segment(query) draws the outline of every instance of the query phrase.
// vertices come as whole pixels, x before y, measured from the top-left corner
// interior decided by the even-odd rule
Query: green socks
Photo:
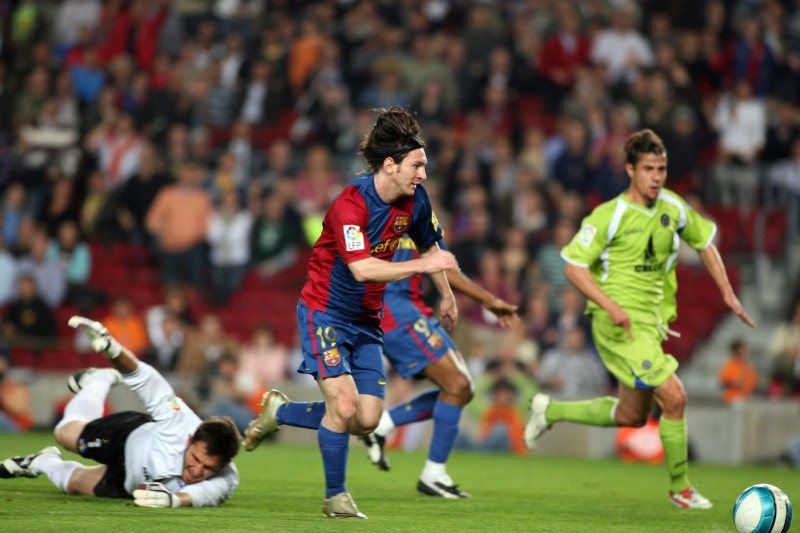
[[[688,465],[688,442],[686,422],[685,419],[675,420],[666,419],[662,416],[660,420],[659,431],[665,455],[665,457],[670,477],[670,491],[674,493],[691,486],[687,475]]]
[[[614,421],[613,410],[619,400],[613,397],[602,397],[586,401],[566,402],[559,402],[551,401],[545,414],[546,419],[549,424],[561,421],[567,421],[581,424],[607,427],[611,427],[616,425]],[[684,432],[684,445],[685,443],[685,430]]]

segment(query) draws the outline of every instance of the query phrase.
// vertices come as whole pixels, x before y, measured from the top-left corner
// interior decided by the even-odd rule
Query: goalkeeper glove
[[[174,508],[181,506],[181,501],[179,497],[167,489],[163,484],[156,482],[147,482],[138,485],[138,488],[133,493],[134,501],[135,505],[144,507],[159,508],[171,507]]]
[[[117,340],[110,336],[105,326],[100,323],[81,316],[72,316],[68,322],[69,326],[80,330],[81,328],[90,337],[92,348],[97,352],[105,354],[108,358],[113,359],[117,357],[121,351],[121,346]]]

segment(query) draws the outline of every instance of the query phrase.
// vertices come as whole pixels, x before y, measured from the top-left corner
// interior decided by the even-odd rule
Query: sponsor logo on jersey
[[[408,249],[412,250],[416,249],[416,245],[410,237],[403,236],[398,241],[398,249]]]
[[[333,349],[323,351],[323,355],[324,363],[328,366],[337,366],[341,361],[341,357],[338,351],[338,348],[331,348]]]
[[[365,250],[365,241],[364,236],[359,226],[355,225],[345,225],[343,228],[346,251],[350,251]]]
[[[643,264],[637,265],[635,267],[635,272],[649,272],[660,271],[664,269],[665,264],[663,261],[659,262],[654,247],[653,240],[653,236],[651,235],[644,253],[644,260]]]
[[[581,229],[578,239],[578,242],[585,246],[589,246],[597,232],[596,228],[588,224]]]
[[[392,228],[396,233],[401,234],[406,232],[409,226],[409,222],[410,218],[409,215],[396,215],[393,224]]]
[[[380,386],[386,385],[386,381],[382,379],[379,379],[378,381],[378,385],[382,385]]]
[[[374,246],[370,250],[371,254],[378,254],[388,252],[392,252],[396,250],[398,246],[401,239],[395,237],[382,242]]]
[[[662,225],[662,226],[667,227],[669,226],[670,220],[669,216],[666,214],[662,214],[660,221]]]
[[[173,394],[168,397],[167,400],[169,402],[170,406],[173,411],[179,411],[181,408],[178,402],[177,397]]]
[[[440,349],[443,345],[443,341],[441,337],[436,333],[432,333],[427,340],[428,344],[434,349]]]

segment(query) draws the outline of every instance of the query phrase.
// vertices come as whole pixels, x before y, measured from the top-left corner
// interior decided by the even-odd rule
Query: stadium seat
[[[41,371],[76,371],[84,367],[82,358],[74,349],[56,348],[50,349],[42,350],[38,367]]]
[[[38,359],[36,354],[33,350],[21,348],[12,348],[10,351],[11,360],[14,367],[36,368]]]

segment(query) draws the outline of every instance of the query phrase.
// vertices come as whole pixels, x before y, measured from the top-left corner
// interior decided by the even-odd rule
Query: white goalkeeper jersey
[[[139,361],[137,371],[123,375],[123,380],[136,394],[154,420],[144,424],[133,431],[126,440],[125,449],[126,474],[124,486],[127,492],[132,493],[142,482],[161,482],[173,493],[181,492],[191,495],[194,507],[217,506],[230,497],[239,483],[238,471],[232,462],[222,469],[214,476],[201,482],[186,485],[181,480],[184,461],[184,454],[190,438],[202,421],[176,394],[164,377],[148,364]]]

